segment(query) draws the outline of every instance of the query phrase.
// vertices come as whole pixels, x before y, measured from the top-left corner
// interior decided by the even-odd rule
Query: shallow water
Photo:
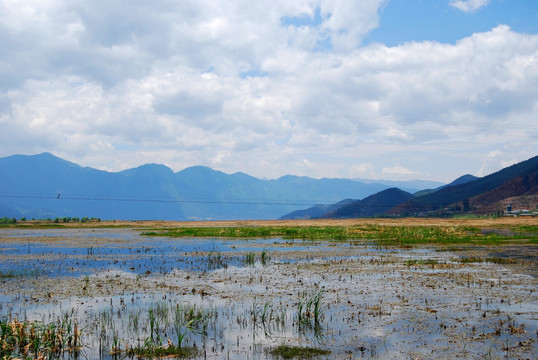
[[[13,272],[15,278],[3,278],[0,294],[0,317],[52,321],[69,313],[77,320],[83,330],[85,345],[83,356],[90,359],[109,358],[114,336],[133,347],[150,336],[149,311],[161,313],[157,334],[176,343],[178,330],[174,325],[176,312],[194,308],[203,314],[199,326],[204,330],[188,331],[184,341],[200,350],[199,358],[257,359],[273,357],[265,351],[278,344],[307,345],[330,349],[332,353],[328,358],[488,358],[533,358],[537,352],[538,310],[535,278],[518,272],[516,268],[487,263],[463,264],[453,261],[460,253],[440,252],[427,248],[383,248],[357,243],[294,241],[279,239],[227,240],[213,239],[176,239],[141,236],[136,230],[80,229],[21,230],[2,229],[0,233],[0,272]],[[317,326],[312,318],[298,321],[299,304],[321,292],[323,316]],[[429,266],[406,266],[407,259],[434,259],[439,263]],[[268,251],[266,261],[262,265],[261,254],[263,250]],[[247,254],[254,254],[254,263],[246,260]]]

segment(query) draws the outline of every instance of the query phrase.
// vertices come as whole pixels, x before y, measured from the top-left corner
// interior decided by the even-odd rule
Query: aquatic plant
[[[6,272],[0,270],[0,279],[5,279],[14,278],[19,276],[21,276],[17,274],[12,270],[10,270]]]
[[[245,263],[250,266],[253,266],[255,262],[256,256],[254,252],[250,252],[246,254],[244,260]]]
[[[143,346],[133,347],[126,350],[126,355],[132,357],[136,356],[139,358],[159,358],[168,357],[187,358],[192,357],[196,350],[196,349],[189,347],[184,347],[176,346],[170,343],[166,346],[155,346],[150,342],[145,342]]]
[[[322,239],[337,240],[369,240],[385,245],[428,244],[450,244],[475,243],[483,245],[498,244],[508,240],[534,243],[538,241],[538,232],[535,227],[530,226],[521,230],[529,231],[524,234],[518,232],[509,236],[499,235],[494,233],[483,235],[480,228],[476,227],[457,225],[411,225],[397,226],[378,224],[362,224],[349,226],[253,226],[221,227],[183,227],[172,229],[144,232],[144,236],[197,237],[234,238],[274,238],[316,240]]]
[[[317,289],[311,294],[304,292],[301,294],[297,304],[297,322],[299,326],[304,325],[313,325],[317,327],[321,326],[321,321],[324,315],[324,306],[322,302],[323,298],[324,288],[322,287],[321,289]]]
[[[317,356],[326,355],[330,355],[331,351],[323,349],[307,347],[293,346],[285,345],[281,345],[277,347],[270,350],[269,352],[272,356],[277,357],[284,359],[290,359],[297,358],[306,359],[311,358]]]
[[[82,348],[81,339],[81,332],[76,321],[74,321],[71,314],[65,314],[64,316],[50,323],[45,323],[37,321],[30,322],[26,321],[21,322],[17,319],[9,320],[0,320],[0,358],[7,359],[20,356],[25,358],[32,357],[37,358],[41,357],[56,358],[62,357],[64,353],[78,354]]]
[[[439,263],[439,261],[434,259],[409,259],[405,261],[405,265],[407,266],[411,266],[430,265],[435,265]]]
[[[187,307],[176,305],[174,315],[174,319],[173,323],[175,332],[177,337],[177,346],[181,347],[183,343],[186,336],[190,333],[201,333],[205,332],[206,325],[203,321],[206,316],[202,310],[198,309],[195,304]]]
[[[517,261],[513,259],[507,258],[496,257],[492,258],[486,258],[486,262],[488,262],[498,264],[513,264],[517,263]]]
[[[221,254],[220,252],[215,253],[214,252],[210,253],[207,259],[208,267],[209,270],[213,270],[223,268],[227,268],[228,264],[226,263],[225,259]]]
[[[269,301],[265,303],[261,313],[261,321],[264,325],[265,324],[271,321],[273,312],[272,309],[272,301]]]
[[[268,252],[268,250],[267,249],[263,249],[260,255],[260,261],[262,265],[262,266],[266,266],[269,259]]]
[[[485,261],[482,258],[473,256],[469,256],[471,257],[462,257],[458,259],[456,259],[457,262],[464,263],[481,263]]]

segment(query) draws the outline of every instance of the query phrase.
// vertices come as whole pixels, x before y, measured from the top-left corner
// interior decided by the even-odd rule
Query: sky
[[[0,156],[48,152],[81,165],[109,171],[119,171],[149,163],[165,164],[175,171],[199,164],[228,173],[241,172],[260,178],[274,179],[287,174],[313,177],[405,180],[419,179],[449,182],[464,174],[484,176],[538,154],[538,2],[534,0],[281,0],[266,1],[218,0],[0,0]]]

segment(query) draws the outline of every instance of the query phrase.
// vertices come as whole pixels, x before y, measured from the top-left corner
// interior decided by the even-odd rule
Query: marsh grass
[[[462,257],[458,259],[455,259],[455,261],[461,263],[465,264],[474,263],[483,263],[484,261],[484,259],[479,257],[471,256],[469,257]]]
[[[439,261],[434,259],[409,259],[405,261],[405,265],[410,266],[433,265],[439,264]]]
[[[16,319],[0,321],[0,358],[4,359],[8,359],[20,357],[25,358],[62,358],[65,352],[71,354],[76,357],[82,348],[81,337],[81,332],[76,321],[74,321],[72,314],[67,314],[50,323],[46,323],[37,321],[30,322],[26,321],[21,322]]]
[[[208,269],[210,270],[214,270],[224,268],[228,268],[228,265],[225,259],[220,252],[212,252],[208,255],[207,259]]]
[[[26,269],[22,271],[16,271],[12,269],[11,269],[7,271],[1,271],[0,269],[0,279],[4,279],[25,278],[34,277],[36,278],[40,276],[41,272],[37,269]]]
[[[110,331],[102,331],[102,344],[110,344],[109,353],[113,358],[135,357],[140,358],[148,358],[171,357],[182,358],[194,356],[197,348],[185,345],[189,334],[207,334],[207,327],[208,319],[213,315],[193,305],[172,305],[165,302],[152,304],[146,312],[129,312],[129,328],[131,332],[137,333],[141,325],[148,324],[148,332],[143,336],[137,338],[139,344],[135,345],[120,338],[113,328],[113,322],[106,317],[113,315],[107,311],[100,314],[101,323],[107,327],[111,327]]]
[[[321,322],[324,316],[324,311],[325,305],[323,304],[324,294],[324,288],[316,288],[312,293],[304,292],[300,295],[297,304],[297,313],[296,318],[299,328],[305,329],[310,328],[314,329],[316,333],[320,333],[321,329],[322,329]]]
[[[13,270],[10,270],[6,272],[2,271],[0,271],[0,279],[7,279],[19,277],[21,275],[16,274]]]
[[[248,265],[249,266],[253,266],[255,263],[256,258],[256,254],[254,252],[250,252],[246,254],[244,259],[244,263]]]
[[[486,258],[486,262],[498,264],[513,264],[517,263],[517,261],[513,259],[507,258],[495,257],[493,258]]]
[[[148,236],[193,237],[242,238],[273,238],[315,240],[367,240],[383,245],[397,245],[401,246],[419,244],[437,244],[441,245],[462,244],[491,245],[501,244],[508,240],[512,243],[517,242],[525,243],[530,242],[535,244],[538,239],[538,230],[536,226],[521,226],[517,228],[518,232],[511,236],[506,236],[492,233],[483,235],[480,228],[471,226],[423,225],[414,225],[396,226],[373,224],[363,224],[351,226],[291,226],[287,227],[277,226],[272,227],[266,226],[220,227],[185,227],[159,231],[153,231],[142,234]],[[521,233],[525,229],[525,234]]]
[[[260,255],[260,261],[262,265],[262,266],[266,266],[268,261],[270,260],[270,258],[268,254],[268,250],[267,249],[263,249]]]
[[[139,347],[130,348],[126,351],[126,355],[130,357],[147,358],[167,358],[171,357],[180,358],[188,358],[193,357],[196,353],[196,349],[191,347],[183,347],[171,345],[165,346],[154,346],[149,343]]]
[[[323,349],[307,347],[281,345],[269,351],[270,354],[274,357],[284,359],[295,359],[293,358],[309,359],[317,356],[330,355],[331,351]]]

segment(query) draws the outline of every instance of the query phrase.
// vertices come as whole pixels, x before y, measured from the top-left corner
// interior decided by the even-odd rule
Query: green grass
[[[244,259],[244,263],[250,266],[253,266],[255,263],[256,255],[254,252],[250,252],[246,254]]]
[[[285,359],[291,359],[298,358],[305,359],[312,358],[316,356],[325,355],[329,355],[332,351],[316,348],[306,347],[292,346],[284,345],[280,345],[270,351],[270,354],[275,357]]]
[[[30,270],[17,271],[11,270],[5,271],[1,271],[0,269],[0,279],[11,279],[15,278],[32,277],[37,277],[41,274],[39,270],[37,269],[28,269]]]
[[[483,235],[480,228],[460,226],[390,226],[365,224],[357,226],[325,226],[271,227],[255,226],[233,227],[184,227],[167,230],[144,232],[144,236],[197,237],[235,238],[274,238],[316,240],[367,240],[383,245],[397,245],[401,246],[419,244],[445,245],[462,244],[485,245],[500,245],[508,240],[512,243],[538,243],[538,229],[534,227],[526,227],[525,232],[530,235],[523,235],[505,236],[494,234]]]
[[[10,270],[6,272],[0,271],[0,279],[6,279],[13,278],[21,276],[12,271],[14,270]]]
[[[141,235],[152,236],[189,237],[208,237],[231,238],[274,238],[297,239],[306,239],[310,240],[323,239],[346,239],[354,236],[347,231],[350,228],[337,226],[333,227],[261,227],[255,226],[249,227],[245,227],[187,227],[161,231],[153,231],[144,233]]]
[[[430,265],[434,265],[440,263],[436,260],[434,259],[410,259],[405,261],[405,265],[410,266]]]
[[[166,347],[143,346],[139,347],[131,348],[126,351],[126,355],[132,357],[136,356],[139,358],[161,358],[165,357],[188,358],[194,356],[196,353],[195,349],[191,347],[182,347],[171,345]]]
[[[510,228],[510,230],[525,233],[538,233],[538,225],[520,225]]]

